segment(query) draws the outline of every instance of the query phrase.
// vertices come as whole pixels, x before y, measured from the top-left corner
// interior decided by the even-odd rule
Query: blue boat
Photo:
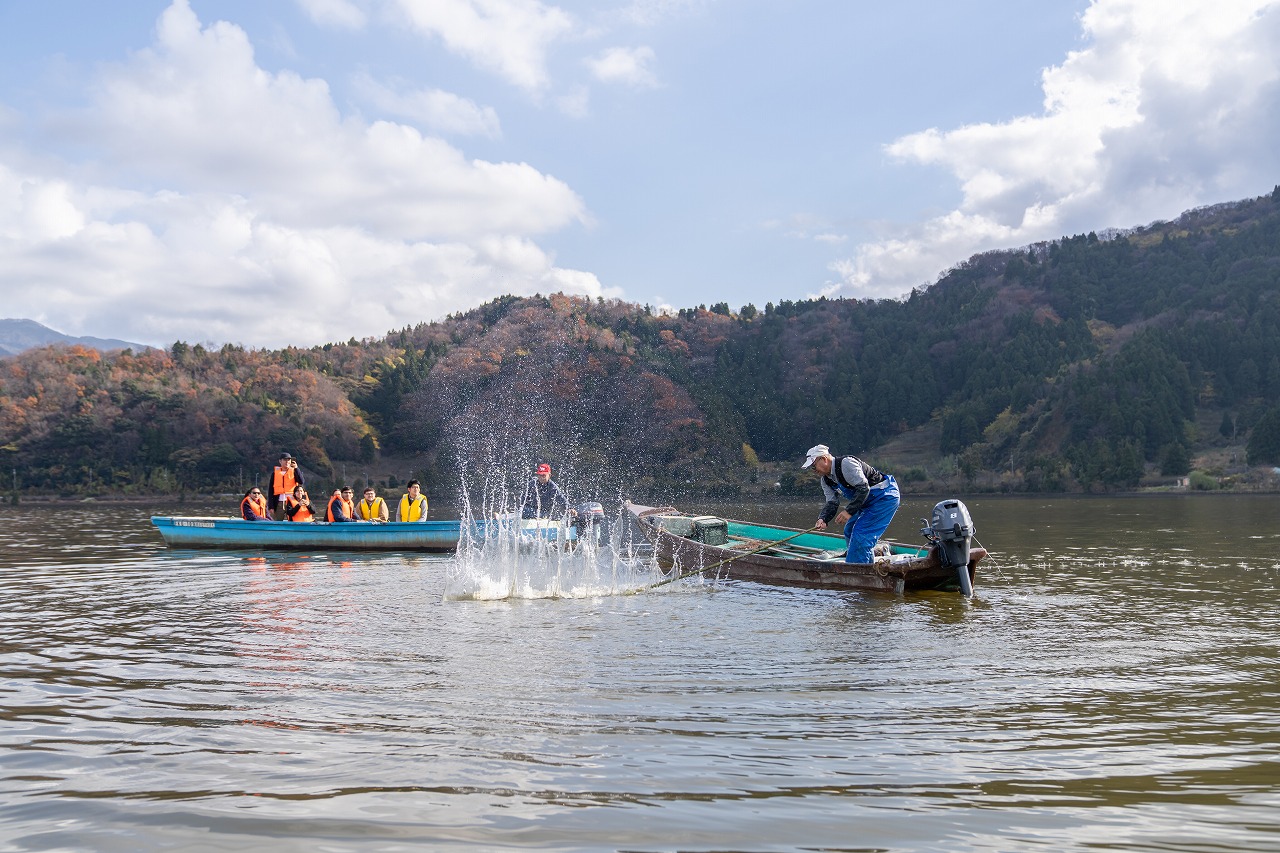
[[[377,523],[364,521],[340,523],[272,521],[250,521],[229,517],[186,517],[152,516],[151,520],[169,547],[244,550],[382,550],[436,552],[454,552],[458,548],[463,522],[459,520]],[[567,545],[577,540],[576,528],[563,522],[549,522],[545,519],[511,520],[506,517],[489,521],[471,521],[471,536],[478,540],[493,539],[508,532],[523,539],[539,539]]]
[[[457,550],[462,524],[459,520],[375,523],[362,521],[343,523],[271,521],[254,521],[225,517],[184,517],[152,516],[151,520],[169,547],[183,548],[315,550],[384,550],[450,552]]]

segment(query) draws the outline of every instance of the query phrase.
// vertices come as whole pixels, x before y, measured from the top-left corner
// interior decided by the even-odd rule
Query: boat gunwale
[[[410,522],[331,522],[315,520],[304,522],[268,520],[252,521],[232,516],[180,516],[154,515],[149,518],[168,547],[180,549],[269,551],[276,550],[390,551],[447,553],[456,551],[463,532],[463,521],[445,519]]]

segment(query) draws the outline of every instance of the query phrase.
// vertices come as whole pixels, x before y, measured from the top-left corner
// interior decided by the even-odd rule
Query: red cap
[[[551,474],[551,467],[547,464],[543,463],[536,466],[535,473],[538,474]]]

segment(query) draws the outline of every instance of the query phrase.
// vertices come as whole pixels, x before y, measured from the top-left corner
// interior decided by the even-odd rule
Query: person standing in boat
[[[362,500],[355,506],[359,518],[367,521],[380,522],[384,523],[388,521],[389,513],[386,503],[382,498],[377,496],[373,487],[369,486],[364,489]]]
[[[272,520],[269,515],[270,511],[265,497],[258,487],[253,487],[247,491],[242,499],[240,507],[243,519],[247,521],[265,521]]]
[[[293,490],[292,495],[287,497],[285,513],[287,520],[294,522],[311,522],[314,518],[314,514],[309,497],[302,485],[297,485]]]
[[[335,493],[328,502],[326,514],[326,521],[333,523],[338,522],[356,522],[354,502],[352,501],[353,489],[348,485]]]
[[[412,478],[406,485],[407,492],[402,498],[398,507],[397,516],[397,522],[423,522],[427,520],[429,508],[429,503],[426,495],[422,494],[420,482]]]
[[[826,501],[815,527],[825,530],[829,523],[843,524],[847,549],[845,561],[849,563],[873,563],[873,549],[881,535],[886,531],[900,503],[900,493],[895,478],[878,470],[854,456],[833,457],[826,445],[819,444],[809,449],[802,469],[812,467],[820,476],[820,482]],[[839,508],[841,495],[850,502],[843,510]]]
[[[526,519],[539,518],[558,518],[567,514],[571,517],[575,514],[568,504],[567,499],[560,487],[551,478],[551,466],[542,462],[535,467],[535,476],[528,482],[522,502],[521,517]]]
[[[304,484],[302,472],[298,467],[297,462],[288,452],[283,452],[280,457],[279,463],[272,471],[271,484],[271,507],[274,511],[275,520],[284,520],[286,516],[286,504],[295,487]]]

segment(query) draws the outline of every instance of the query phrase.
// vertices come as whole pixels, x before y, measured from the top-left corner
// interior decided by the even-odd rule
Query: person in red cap
[[[573,512],[569,507],[568,502],[562,490],[551,478],[551,468],[549,464],[541,463],[535,467],[535,477],[528,483],[522,503],[521,518],[558,518],[566,514],[573,516]]]

